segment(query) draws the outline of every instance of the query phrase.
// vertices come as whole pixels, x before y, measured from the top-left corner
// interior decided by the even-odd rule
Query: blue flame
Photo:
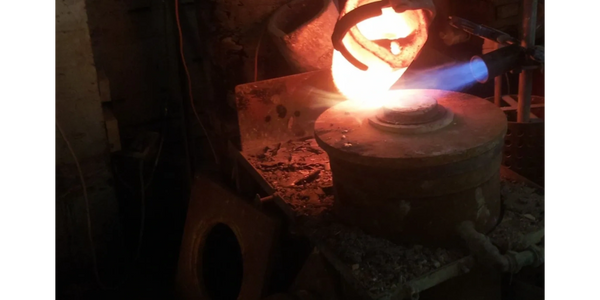
[[[467,62],[455,64],[445,65],[425,70],[412,72],[407,72],[393,87],[393,89],[437,89],[453,91],[462,91],[472,86],[477,83],[478,79],[487,78],[487,67],[483,61],[479,60],[474,63]]]
[[[473,76],[478,82],[482,82],[483,83],[487,81],[488,77],[488,69],[484,61],[479,57],[475,56],[471,61],[470,64],[470,68]]]

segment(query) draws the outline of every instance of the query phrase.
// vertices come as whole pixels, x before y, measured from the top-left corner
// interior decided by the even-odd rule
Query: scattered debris
[[[501,180],[501,197],[506,209],[501,223],[489,234],[491,240],[503,253],[509,250],[521,251],[529,246],[528,236],[544,229],[544,195],[523,183],[515,183],[508,180]]]
[[[327,154],[319,147],[313,137],[309,139],[289,141],[265,148],[257,154],[248,156],[248,160],[259,172],[277,191],[280,196],[293,210],[299,216],[316,216],[324,212],[329,211],[333,203],[333,195],[324,191],[332,186],[331,171]]]
[[[530,214],[523,214],[522,216],[533,221],[537,220],[536,219],[535,217]]]
[[[334,223],[328,226],[316,229],[313,238],[322,242],[345,263],[352,269],[352,273],[363,288],[375,295],[390,293],[398,286],[447,264],[466,256],[464,252],[458,249],[429,248],[419,245],[406,246],[395,244],[388,240],[371,236],[358,229],[350,228],[340,224]]]
[[[311,172],[306,176],[305,177],[295,181],[293,184],[296,186],[303,185],[307,183],[309,183],[313,181],[317,178],[318,178],[321,171],[322,170],[318,169]]]
[[[337,256],[339,260],[346,264],[362,289],[368,291],[375,299],[391,295],[398,286],[468,255],[466,251],[459,249],[430,248],[418,245],[397,245],[388,240],[371,236],[359,230],[335,223],[332,219],[333,196],[334,192],[331,171],[327,154],[319,148],[314,139],[306,139],[286,142],[262,149],[258,154],[249,156],[248,160],[268,182],[276,188],[278,194],[291,208],[298,217],[303,217],[302,225],[305,232],[311,232],[311,239],[325,246]],[[511,182],[502,178],[501,187],[501,195],[505,208],[503,219],[488,237],[504,252],[510,250],[520,250],[524,245],[528,235],[544,228],[544,198],[542,194],[524,184]],[[348,142],[348,147],[353,145]]]

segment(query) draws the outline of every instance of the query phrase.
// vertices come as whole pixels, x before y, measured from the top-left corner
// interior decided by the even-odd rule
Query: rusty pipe
[[[532,70],[524,70],[520,72],[519,81],[518,103],[517,116],[517,122],[529,122],[530,116],[531,97],[532,91]],[[525,0],[523,3],[522,35],[521,46],[527,49],[534,47],[537,15],[537,10],[538,0]]]
[[[495,77],[494,82],[494,102],[497,107],[501,107],[502,99],[502,75],[499,75]],[[502,45],[498,43],[497,45],[497,49],[501,48],[503,46]]]
[[[494,94],[494,102],[496,106],[501,107],[502,97],[502,75],[500,75],[495,77]]]
[[[526,266],[536,266],[543,263],[544,255],[544,248],[531,245],[528,249],[521,252],[510,251],[506,254],[501,254],[498,248],[491,243],[487,236],[476,231],[471,221],[465,221],[458,226],[458,232],[462,239],[466,242],[469,249],[478,260],[483,264],[494,268],[503,273],[516,273]]]

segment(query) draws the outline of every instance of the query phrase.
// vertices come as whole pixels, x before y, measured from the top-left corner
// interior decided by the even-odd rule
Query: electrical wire
[[[89,245],[91,252],[92,256],[93,270],[96,281],[99,286],[104,289],[109,289],[102,281],[99,274],[97,257],[94,240],[93,241],[90,207],[86,184],[80,164],[78,159],[60,124],[56,120],[55,124],[60,134],[67,146],[75,162],[79,176],[85,202],[86,215],[87,223],[87,232]]]
[[[138,243],[136,249],[134,260],[135,261],[139,260],[143,240],[143,236],[145,224],[145,192],[146,188],[144,184],[144,175],[143,170],[144,164],[144,160],[140,159],[139,173],[140,181],[140,202],[141,207],[140,220],[140,225],[138,239]]]
[[[168,118],[168,108],[165,107],[165,113],[163,123],[163,127],[158,148],[150,176],[145,184],[145,191],[150,187],[156,170],[161,156],[164,143],[167,131],[166,119]],[[134,195],[136,194],[135,189],[121,177],[121,176],[116,165],[113,164],[113,171],[120,182]]]
[[[266,30],[266,29],[262,31],[262,32],[257,43],[257,46],[255,51],[254,64],[254,80],[255,82],[258,81],[258,58],[262,39]]]
[[[126,279],[119,283],[113,287],[110,287],[102,281],[99,273],[98,262],[94,239],[93,240],[91,217],[89,199],[87,192],[87,187],[79,161],[71,145],[58,121],[56,121],[56,126],[58,129],[62,138],[67,146],[72,157],[76,164],[85,202],[88,240],[92,258],[93,271],[96,282],[101,289],[108,290],[115,290],[122,286],[126,281]],[[140,229],[134,260],[134,264],[139,259],[143,240],[143,234],[145,226],[145,192],[149,185],[150,184],[144,184],[143,167],[143,160],[141,160],[139,169],[140,179],[141,206]],[[162,147],[162,141],[161,143],[154,166],[158,165],[158,160]],[[117,173],[117,177],[128,187],[132,189]]]
[[[152,182],[155,172],[157,168],[160,156],[161,155],[164,142],[166,133],[166,126],[165,124],[165,129],[163,129],[163,131],[159,145],[153,167],[148,180],[144,188],[146,190],[149,188]]]
[[[115,289],[125,282],[125,280],[115,287],[108,287],[101,279],[98,266],[98,260],[93,237],[89,199],[87,192],[87,188],[81,167],[78,159],[60,124],[56,120],[55,124],[61,136],[68,148],[71,155],[75,162],[83,192],[85,204],[88,241],[92,257],[93,271],[96,282],[101,288],[106,290]],[[145,198],[146,190],[150,187],[162,150],[164,142],[164,134],[162,135],[156,158],[148,181],[144,184],[143,159],[140,163],[139,173],[140,181],[141,212],[140,221],[140,231],[134,261],[138,260],[140,255],[143,238],[145,219]],[[187,79],[189,96],[193,112],[204,133],[207,137],[208,142],[217,165],[219,160],[206,129],[200,119],[195,107],[189,71],[186,62],[183,47],[183,39],[179,15],[179,1],[175,0],[175,11],[179,36],[180,55]],[[129,185],[117,174],[118,179],[128,188],[132,190],[134,189]]]
[[[206,136],[213,155],[216,163],[219,164],[219,160],[209,136],[206,129],[203,124],[196,110],[193,96],[191,80],[189,71],[186,62],[184,53],[183,40],[183,36],[180,22],[179,11],[179,0],[175,0],[175,11],[177,27],[178,28],[179,40],[180,53],[182,62],[185,72],[187,80],[188,91],[192,109],[195,116],[203,131]]]
[[[86,213],[87,236],[92,258],[93,273],[97,284],[104,290],[112,290],[116,289],[126,282],[125,280],[114,287],[109,287],[102,281],[99,273],[98,260],[92,232],[93,231],[91,217],[90,207],[85,180],[79,161],[64,131],[57,120],[55,124],[73,159],[76,165],[84,198]],[[159,161],[163,146],[165,133],[163,132],[151,174],[147,183],[144,183],[143,160],[140,161],[140,166],[139,170],[140,182],[141,211],[140,222],[140,229],[134,262],[138,260],[140,255],[143,238],[143,234],[145,226],[145,199],[146,191],[150,186]],[[218,163],[218,158],[206,131],[197,113],[195,108],[191,86],[191,81],[188,68],[187,67],[183,51],[183,41],[179,17],[178,4],[179,0],[175,0],[176,5],[175,9],[179,33],[180,47],[182,59],[188,83],[188,90],[193,111],[207,138],[216,162]],[[133,191],[133,188],[125,182],[116,171],[115,165],[115,172],[119,180],[129,189]]]
[[[511,90],[510,85],[510,79],[507,72],[506,74],[505,72],[504,76],[507,82],[507,95],[510,95]]]

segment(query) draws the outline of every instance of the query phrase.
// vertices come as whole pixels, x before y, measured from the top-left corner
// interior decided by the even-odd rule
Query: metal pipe
[[[473,223],[470,221],[465,221],[457,228],[460,236],[467,244],[467,246],[474,256],[483,264],[493,267],[499,271],[505,273],[518,273],[523,267],[532,265],[535,266],[544,262],[544,248],[530,245],[527,250],[520,252],[516,252],[510,251],[504,255],[500,253],[499,249],[491,242],[487,236],[475,230]]]
[[[499,75],[495,77],[494,94],[494,102],[497,107],[501,107],[502,99],[502,75]],[[497,45],[497,49],[501,48],[502,46],[499,42]]]
[[[498,107],[502,106],[502,75],[500,75],[495,77],[494,80],[494,102]]]
[[[391,297],[392,300],[415,299],[420,293],[436,286],[451,279],[461,276],[470,272],[472,268],[476,265],[476,259],[472,256],[468,256],[451,263],[438,269],[428,273],[418,278],[412,280],[406,283],[396,290]]]
[[[494,102],[496,106],[501,107],[502,93],[502,75],[500,75],[495,77],[495,83],[494,98]]]
[[[530,116],[530,111],[532,88],[532,70],[524,70],[520,73],[519,80],[518,109],[517,112],[517,122],[529,122]],[[528,49],[534,46],[535,40],[535,33],[537,17],[537,10],[538,0],[523,0],[523,17],[521,46]]]

